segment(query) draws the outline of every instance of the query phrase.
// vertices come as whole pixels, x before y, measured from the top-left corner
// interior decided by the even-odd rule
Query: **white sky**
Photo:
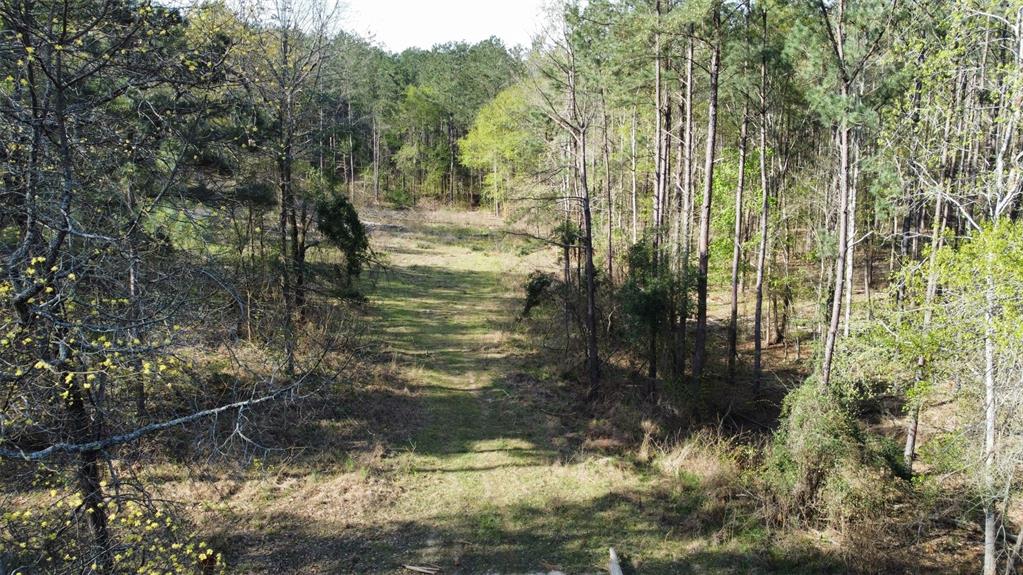
[[[377,42],[390,51],[399,52],[409,47],[430,48],[435,45],[451,41],[475,42],[494,36],[501,38],[508,47],[518,45],[529,46],[532,36],[539,30],[543,0],[345,0],[342,26],[348,30],[367,37],[373,36]]]

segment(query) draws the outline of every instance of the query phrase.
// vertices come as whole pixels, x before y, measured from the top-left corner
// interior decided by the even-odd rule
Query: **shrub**
[[[528,317],[531,310],[545,301],[549,295],[549,289],[556,281],[552,274],[536,270],[530,273],[524,285],[526,296],[522,317]]]
[[[342,195],[338,194],[330,198],[319,202],[317,206],[317,226],[321,233],[334,245],[342,251],[346,259],[346,272],[349,277],[358,276],[369,259],[369,245],[366,231],[353,205]]]
[[[394,188],[385,191],[384,199],[394,207],[398,209],[404,209],[411,208],[416,203],[412,195],[408,190],[401,188]]]
[[[885,502],[895,495],[899,486],[893,479],[900,474],[899,449],[893,442],[864,431],[835,394],[811,378],[785,398],[781,423],[764,464],[763,476],[782,517],[812,518],[823,519],[832,526],[843,527],[849,522],[872,514],[885,506]]]

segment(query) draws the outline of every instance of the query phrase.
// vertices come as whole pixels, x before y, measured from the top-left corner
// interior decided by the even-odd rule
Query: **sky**
[[[344,0],[343,28],[367,37],[373,36],[378,43],[390,51],[399,52],[410,47],[429,48],[436,44],[454,41],[476,42],[494,36],[500,37],[509,48],[516,45],[529,46],[532,36],[538,31],[543,0]]]

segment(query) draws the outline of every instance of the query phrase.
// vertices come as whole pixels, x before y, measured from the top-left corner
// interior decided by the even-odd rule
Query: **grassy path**
[[[526,273],[540,262],[552,264],[551,254],[520,255],[520,246],[487,229],[410,220],[375,235],[376,248],[387,253],[392,267],[371,296],[375,312],[371,329],[419,398],[420,419],[409,441],[391,461],[401,493],[387,509],[371,519],[382,530],[374,550],[404,563],[437,564],[447,572],[494,573],[544,572],[557,569],[572,573],[602,571],[608,545],[658,547],[653,563],[672,560],[658,542],[663,531],[654,517],[636,511],[644,496],[645,475],[612,458],[573,453],[571,446],[577,430],[565,429],[559,419],[536,407],[545,384],[527,375],[537,371],[530,344],[513,330],[514,314],[521,302],[520,286]]]
[[[706,573],[822,573],[807,554],[766,549],[764,528],[737,516],[723,504],[730,496],[721,485],[734,485],[735,470],[693,450],[675,459],[673,479],[643,463],[598,450],[618,422],[588,419],[573,399],[579,394],[550,373],[557,359],[542,355],[514,321],[522,303],[521,284],[531,270],[556,265],[556,254],[498,231],[496,222],[481,225],[481,214],[372,212],[374,248],[387,258],[387,271],[361,286],[369,299],[367,335],[375,360],[364,362],[308,415],[296,404],[295,417],[282,431],[302,448],[241,475],[175,483],[219,548],[226,548],[233,572],[251,574],[409,574],[403,565],[438,565],[444,574],[606,573],[607,547],[614,546],[627,559],[627,571],[644,575]],[[626,407],[613,417],[643,417]]]

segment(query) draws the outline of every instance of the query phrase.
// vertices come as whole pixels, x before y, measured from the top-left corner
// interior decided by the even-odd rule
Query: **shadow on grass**
[[[270,572],[391,574],[403,572],[403,565],[438,565],[446,573],[464,574],[544,572],[555,569],[568,573],[605,573],[608,547],[614,546],[627,562],[628,572],[655,575],[702,573],[846,573],[837,560],[807,548],[767,552],[755,544],[701,545],[699,551],[686,552],[687,544],[698,538],[707,540],[719,526],[714,525],[690,531],[663,514],[664,503],[650,493],[611,493],[582,503],[529,506],[494,507],[470,514],[454,513],[431,518],[428,524],[401,520],[367,529],[357,527],[335,530],[335,526],[311,524],[303,517],[283,513],[270,519],[260,532],[234,532],[226,537],[230,547],[249,549],[245,557],[228,557],[242,572],[253,562]],[[300,548],[288,543],[296,540],[304,541]],[[659,545],[657,549],[650,549],[651,541]]]
[[[485,449],[487,441],[524,442],[530,443],[529,454],[542,460],[549,455],[549,425],[545,416],[508,400],[510,395],[500,382],[502,377],[537,359],[533,351],[515,341],[512,323],[521,302],[509,288],[509,282],[519,282],[518,278],[494,271],[459,270],[441,266],[412,264],[391,269],[387,277],[379,281],[371,298],[376,312],[371,325],[381,341],[374,359],[379,363],[397,363],[414,373],[407,385],[415,391],[418,411],[424,418],[415,437],[416,454],[441,456]]]
[[[415,265],[392,268],[371,290],[368,327],[376,340],[354,372],[343,374],[343,379],[311,400],[271,407],[263,431],[253,432],[254,443],[271,448],[262,458],[323,469],[375,448],[390,453],[411,451],[418,455],[441,457],[470,452],[486,453],[489,442],[499,442],[496,448],[523,461],[523,465],[551,462],[550,419],[511,401],[499,378],[532,360],[532,354],[510,339],[511,321],[520,302],[508,292],[508,277],[498,273]],[[529,447],[509,447],[513,442],[528,443]]]

